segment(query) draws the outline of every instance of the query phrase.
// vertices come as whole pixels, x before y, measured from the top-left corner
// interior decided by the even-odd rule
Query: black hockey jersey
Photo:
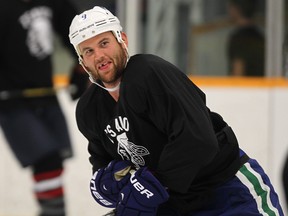
[[[17,0],[1,1],[0,14],[0,27],[1,29],[0,40],[2,44],[0,56],[0,91],[16,91],[25,89],[49,87],[53,87],[53,73],[52,56],[54,44],[54,33],[57,33],[65,44],[71,49],[71,53],[75,54],[73,47],[70,43],[68,36],[70,23],[77,13],[76,9],[68,0],[33,0],[27,1]],[[40,104],[54,102],[56,97],[39,97],[36,99],[20,99],[4,101],[0,100],[0,108],[5,107],[12,107],[30,104]]]
[[[237,141],[228,146],[226,138],[221,138],[221,145],[218,137],[222,129],[227,128],[226,124],[220,116],[210,111],[205,104],[205,94],[183,73],[177,67],[162,59],[153,55],[140,55],[131,57],[124,71],[120,87],[120,96],[118,102],[115,102],[108,92],[95,85],[91,86],[81,98],[77,106],[76,116],[79,129],[89,141],[88,149],[90,154],[90,161],[93,166],[93,171],[108,164],[113,159],[119,159],[130,160],[137,167],[147,166],[154,173],[164,186],[168,187],[170,191],[170,202],[177,207],[186,211],[200,207],[214,186],[235,174],[239,167],[238,159],[239,152]]]

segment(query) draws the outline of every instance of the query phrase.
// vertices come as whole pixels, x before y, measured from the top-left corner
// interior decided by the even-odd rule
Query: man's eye
[[[108,42],[109,41],[103,41],[101,44],[102,48],[103,47],[107,46]]]
[[[90,49],[88,49],[84,51],[84,55],[88,56],[92,54],[93,51]]]

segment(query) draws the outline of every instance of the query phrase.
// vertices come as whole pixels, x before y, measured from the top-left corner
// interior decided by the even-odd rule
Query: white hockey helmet
[[[81,58],[81,56],[78,49],[78,45],[82,42],[104,32],[112,31],[114,34],[118,42],[123,43],[121,35],[122,27],[118,18],[111,13],[110,11],[103,7],[95,6],[95,7],[80,14],[75,16],[70,26],[69,31],[69,38],[71,43],[74,47],[79,57]]]

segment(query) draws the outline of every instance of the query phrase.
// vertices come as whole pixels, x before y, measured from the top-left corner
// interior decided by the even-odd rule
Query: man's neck
[[[116,90],[111,92],[109,92],[109,93],[116,102],[118,102],[119,96],[119,89]]]

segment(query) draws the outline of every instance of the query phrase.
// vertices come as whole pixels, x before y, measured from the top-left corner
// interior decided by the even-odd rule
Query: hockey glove
[[[85,91],[89,86],[90,84],[89,80],[88,75],[80,64],[76,64],[75,65],[72,69],[70,77],[70,85],[75,87],[75,90],[70,92],[70,95],[73,100],[76,100],[80,98],[80,97]]]
[[[166,190],[147,168],[141,168],[135,172],[131,175],[129,183],[120,191],[119,202],[117,205],[116,216],[126,216],[130,215],[137,216],[156,216],[158,206],[163,203],[167,201],[169,197],[168,193]]]
[[[120,190],[128,183],[130,176],[129,170],[131,169],[131,165],[129,161],[118,161],[114,160],[109,163],[107,167],[101,168],[95,172],[92,178],[90,183],[90,187],[91,193],[94,199],[102,206],[111,208],[115,207],[118,199]]]

